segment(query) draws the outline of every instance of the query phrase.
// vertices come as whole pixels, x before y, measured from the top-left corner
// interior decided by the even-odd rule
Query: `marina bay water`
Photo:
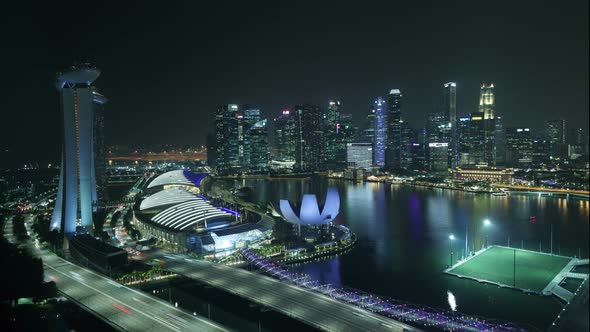
[[[250,200],[264,205],[269,202],[278,207],[278,201],[285,198],[297,201],[306,193],[316,194],[321,201],[328,187],[338,187],[341,199],[340,214],[334,223],[345,225],[358,235],[358,243],[353,249],[338,256],[291,266],[295,270],[306,273],[325,283],[354,288],[380,295],[427,306],[449,309],[448,292],[453,294],[459,312],[510,321],[543,329],[548,327],[561,309],[563,304],[553,298],[534,295],[446,275],[442,271],[451,263],[451,250],[453,263],[465,254],[465,234],[469,251],[478,250],[486,243],[515,247],[546,252],[551,251],[551,234],[553,233],[553,253],[588,258],[589,244],[589,219],[590,204],[588,200],[530,195],[498,196],[393,184],[359,183],[319,178],[298,180],[244,180],[239,184],[252,188]],[[491,220],[489,226],[484,224],[485,219]],[[450,234],[454,234],[454,240],[449,239]]]

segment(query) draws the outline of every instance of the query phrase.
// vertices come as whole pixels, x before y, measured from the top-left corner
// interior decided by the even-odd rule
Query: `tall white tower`
[[[97,92],[93,84],[100,74],[99,70],[88,64],[71,66],[67,71],[58,74],[56,83],[56,87],[61,95],[61,114],[63,123],[61,143],[62,155],[59,186],[50,228],[59,229],[65,234],[75,233],[77,225],[87,229],[91,229],[93,224],[92,217],[93,210],[96,208],[97,200],[94,159],[94,113],[96,105],[101,105],[106,102],[106,98]]]

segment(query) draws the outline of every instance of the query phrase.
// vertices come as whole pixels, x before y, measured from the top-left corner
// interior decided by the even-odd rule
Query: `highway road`
[[[229,330],[205,318],[185,312],[151,295],[129,288],[95,272],[72,263],[34,245],[28,242],[30,249],[43,260],[46,280],[53,280],[57,285],[59,292],[76,303],[82,305],[92,313],[107,321],[114,327],[121,330],[146,332],[151,331],[169,331],[173,332],[190,331],[227,331]],[[14,238],[12,234],[12,224],[8,219],[4,232],[6,238],[14,244]]]
[[[325,331],[420,331],[413,327],[346,303],[340,302],[323,295],[259,274],[240,269],[201,260],[190,259],[185,256],[166,253],[159,253],[155,258],[166,261],[162,268],[211,285],[270,308],[312,326]]]

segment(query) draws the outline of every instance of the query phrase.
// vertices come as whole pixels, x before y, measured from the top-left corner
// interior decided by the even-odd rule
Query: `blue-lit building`
[[[386,102],[382,97],[378,97],[375,101],[373,106],[374,118],[374,161],[373,161],[376,166],[381,167],[385,166],[385,157],[387,138],[387,115]]]
[[[88,64],[74,65],[67,70],[57,75],[56,87],[60,93],[61,104],[62,130],[61,149],[62,153],[59,186],[51,223],[51,229],[60,229],[62,233],[70,234],[76,232],[76,227],[80,226],[88,230],[92,228],[93,224],[92,215],[97,206],[98,201],[96,181],[94,136],[95,110],[107,101],[105,97],[99,93],[93,84],[100,75],[100,70]]]

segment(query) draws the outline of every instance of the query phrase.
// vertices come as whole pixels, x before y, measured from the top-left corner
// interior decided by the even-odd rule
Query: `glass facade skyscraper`
[[[450,126],[450,133],[448,142],[449,144],[449,166],[454,167],[457,165],[459,158],[457,142],[457,84],[454,82],[448,82],[443,85],[443,94],[441,111],[445,116]]]
[[[374,120],[374,155],[374,164],[379,167],[385,166],[386,149],[387,139],[387,115],[386,102],[382,97],[378,97],[375,101],[373,105],[373,111],[375,115]]]
[[[302,171],[313,171],[322,170],[324,166],[324,161],[323,122],[323,115],[319,107],[307,104],[302,106],[296,106],[295,110],[296,130],[296,135],[298,135],[297,145],[295,150],[296,162],[296,168]]]
[[[295,151],[299,141],[298,136],[295,112],[288,109],[282,110],[282,114],[274,120],[274,136],[276,152],[275,159],[282,161],[295,161]]]
[[[324,133],[325,155],[327,165],[334,166],[340,159],[342,161],[340,153],[343,148],[339,146],[343,143],[341,137],[343,135],[339,109],[340,105],[340,102],[336,100],[329,101],[324,124],[325,128]]]
[[[546,139],[549,143],[549,148],[550,158],[557,159],[565,157],[567,151],[566,140],[567,133],[566,128],[566,121],[562,119],[546,121],[545,126],[545,133]]]
[[[373,157],[372,144],[370,143],[346,143],[346,156],[347,168],[361,168],[366,171],[370,171],[372,166],[372,155]]]
[[[386,167],[390,170],[399,170],[401,167],[401,152],[402,138],[401,131],[402,95],[400,89],[392,89],[389,94],[387,104],[387,133],[386,156]]]

